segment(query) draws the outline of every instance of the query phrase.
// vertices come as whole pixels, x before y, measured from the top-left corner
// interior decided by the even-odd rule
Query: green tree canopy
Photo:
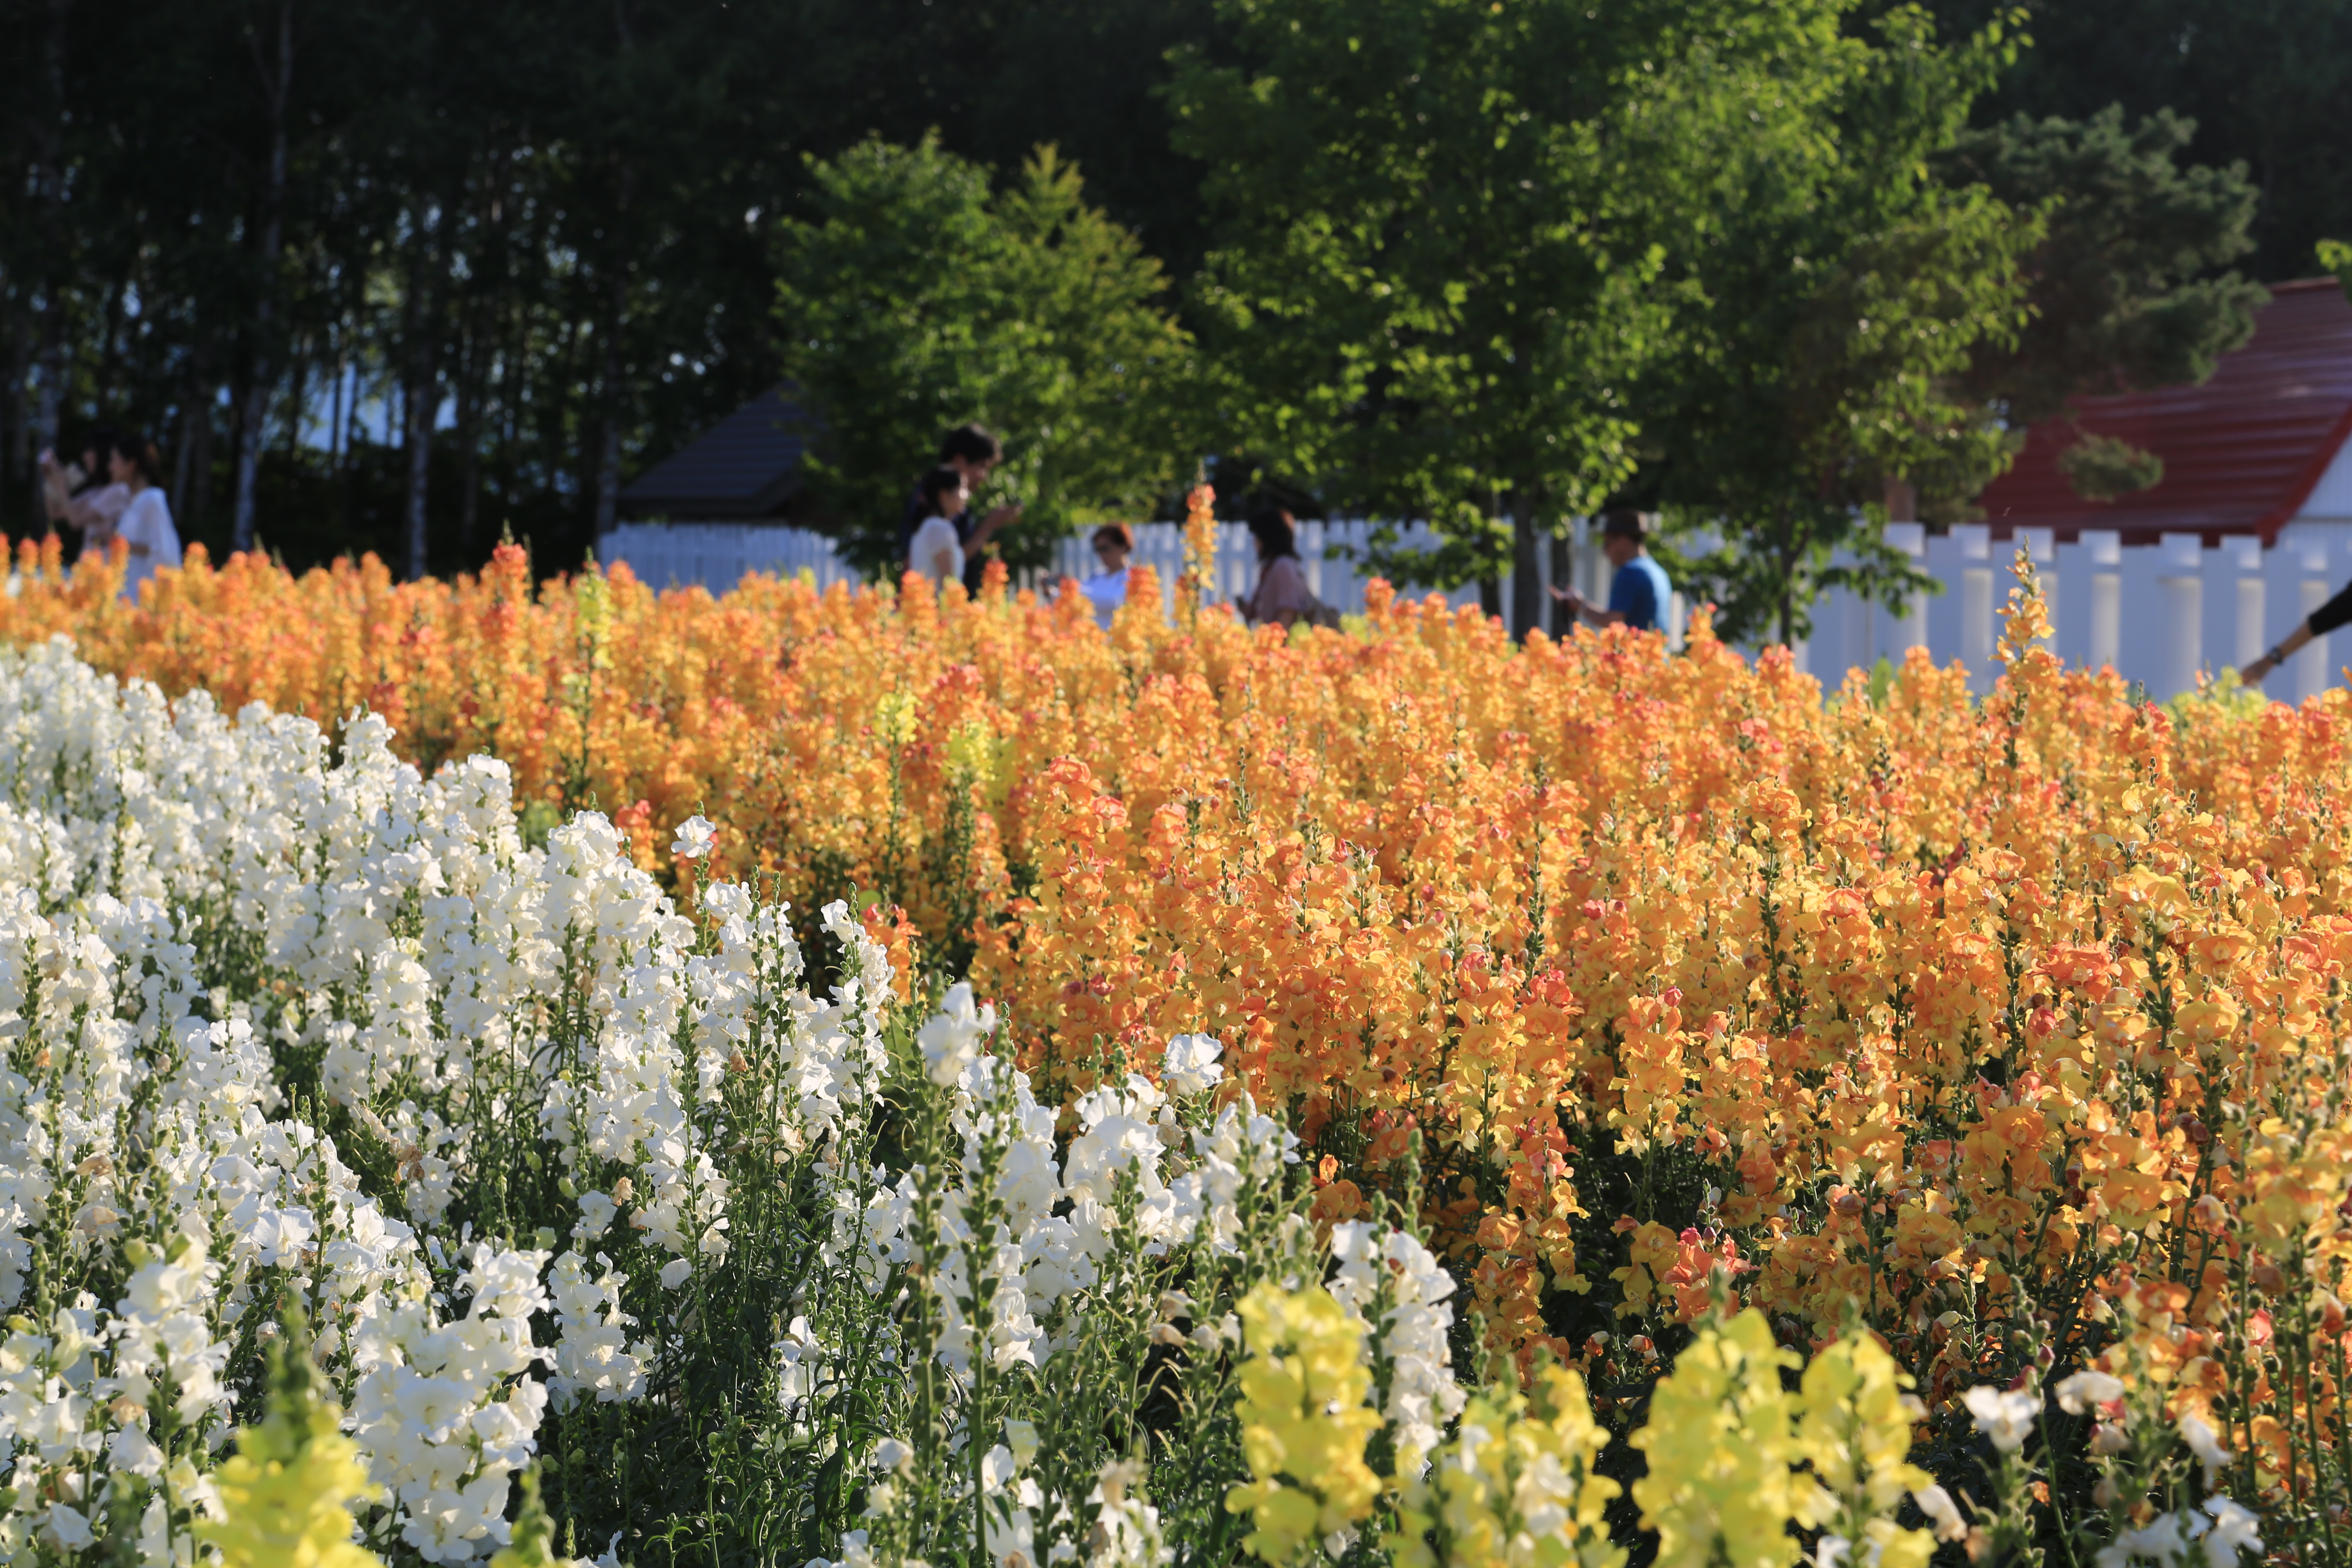
[[[1962,133],[1936,161],[1948,184],[1982,187],[2016,209],[2047,213],[2044,238],[2025,261],[2030,312],[2015,340],[1981,341],[1961,382],[1969,395],[1999,407],[2013,427],[2062,416],[2077,397],[2205,381],[2221,356],[2247,341],[2267,290],[2226,267],[2254,247],[2249,232],[2258,200],[2242,168],[2182,167],[2177,160],[2194,136],[2194,123],[2164,110],[2126,126],[2119,105],[2082,121],[2019,117]],[[2116,440],[2078,440],[2063,460],[2078,492],[2099,499],[2152,484],[2162,476],[2159,461]]]
[[[1163,272],[1132,235],[1085,203],[1078,172],[1045,146],[1000,190],[992,192],[988,173],[925,140],[910,148],[869,141],[832,160],[810,160],[812,216],[782,223],[777,307],[783,371],[817,416],[809,473],[830,527],[864,568],[883,572],[897,563],[901,508],[945,427],[973,419],[988,425],[1008,448],[987,499],[1024,504],[1024,522],[1000,538],[1009,561],[1041,563],[1062,534],[1094,521],[1148,513],[1197,456],[1181,416],[1192,370],[1191,339],[1161,305]]]
[[[2352,5],[2344,0],[2032,0],[2032,48],[2021,51],[1976,111],[1979,122],[1990,126],[2023,115],[2087,121],[2113,104],[2134,121],[2169,110],[2196,129],[2185,153],[2197,163],[2219,169],[2242,163],[2261,199],[2247,231],[2255,243],[2247,269],[2263,281],[2314,277],[2314,247],[2325,236],[2352,233],[2352,161],[2343,156],[2345,105],[2352,100]],[[1950,31],[1961,33],[2006,10],[2017,0],[1927,0]]]
[[[1937,492],[1973,492],[2007,463],[2011,439],[1997,413],[1965,395],[1957,384],[1979,345],[2011,342],[2023,321],[2019,259],[2040,239],[2041,223],[1977,185],[1957,188],[1930,177],[1927,162],[1962,126],[1969,105],[2014,44],[1998,24],[1954,47],[1939,44],[1922,13],[1902,7],[1841,38],[1822,60],[1832,79],[1816,134],[1759,142],[1745,165],[1745,193],[1681,253],[1675,280],[1684,303],[1670,351],[1654,361],[1639,402],[1658,458],[1652,482],[1682,548],[1675,563],[1687,591],[1717,603],[1720,631],[1741,641],[1805,637],[1811,600],[1832,586],[1891,603],[1925,589],[1927,582],[1883,543],[1885,484],[1904,479]]]
[[[1746,211],[1754,193],[1836,161],[1837,115],[1873,51],[1847,31],[1843,0],[1759,5],[1727,0],[1635,0],[1595,8],[1579,0],[1225,0],[1219,13],[1239,44],[1238,64],[1199,51],[1179,56],[1173,86],[1178,146],[1203,161],[1215,241],[1198,292],[1234,440],[1388,516],[1426,517],[1444,541],[1434,560],[1415,559],[1409,574],[1426,582],[1491,578],[1516,559],[1517,624],[1535,622],[1538,539],[1599,505],[1634,468],[1639,418],[1633,389],[1682,332],[1676,316],[1703,295],[1683,254],[1764,237]]]

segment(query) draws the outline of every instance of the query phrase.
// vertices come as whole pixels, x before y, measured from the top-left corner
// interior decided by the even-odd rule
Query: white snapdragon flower
[[[2194,1414],[2183,1414],[2177,1422],[2177,1431],[2202,1468],[2204,1483],[2209,1489],[2214,1485],[2220,1472],[2232,1463],[2233,1454],[2221,1445],[2218,1436],[2209,1424]]]
[[[1938,1484],[1932,1483],[1912,1490],[1911,1497],[1933,1527],[1938,1539],[1948,1542],[1961,1541],[1967,1537],[1969,1530],[1950,1494]]]
[[[2215,1497],[2205,1500],[2204,1510],[2213,1520],[2212,1527],[2202,1535],[2201,1542],[2210,1568],[2236,1568],[2241,1550],[2261,1554],[2266,1550],[2259,1532],[2260,1516],[2226,1497]]]
[[[1225,1071],[1219,1061],[1223,1047],[1216,1037],[1204,1033],[1175,1036],[1169,1040],[1163,1058],[1162,1080],[1171,1095],[1182,1099],[1208,1091],[1223,1079]]]
[[[955,1085],[979,1056],[981,1042],[994,1030],[997,1019],[992,1005],[976,1010],[969,983],[959,983],[949,990],[939,1012],[918,1031],[918,1044],[925,1059],[927,1076],[933,1084],[945,1088]]]
[[[1966,1391],[1963,1399],[1977,1429],[2001,1452],[2015,1452],[2029,1436],[2040,1407],[2033,1395],[2022,1390],[2001,1390],[1981,1384]]]
[[[708,855],[715,845],[717,828],[698,813],[676,826],[675,840],[671,847],[673,855],[687,858],[697,858]]]
[[[1433,1451],[1443,1437],[1443,1425],[1459,1414],[1466,1401],[1450,1366],[1449,1331],[1454,1316],[1445,1300],[1455,1287],[1433,1253],[1409,1234],[1357,1221],[1334,1226],[1329,1248],[1339,1268],[1328,1287],[1334,1298],[1370,1327],[1381,1356],[1391,1368],[1381,1404],[1400,1455],[1424,1456]]]
[[[2095,1407],[2111,1404],[2122,1398],[2126,1391],[2123,1382],[2110,1374],[2092,1368],[2074,1373],[2056,1384],[2054,1392],[2062,1410],[2070,1415],[2081,1415]]]
[[[2258,1516],[2227,1497],[2208,1498],[2201,1513],[2190,1510],[2159,1515],[2143,1526],[2123,1532],[2095,1554],[2095,1568],[2124,1568],[2135,1560],[2158,1564],[2162,1568],[2181,1568],[2196,1548],[2201,1548],[2208,1568],[2237,1568],[2242,1551],[2263,1552]]]

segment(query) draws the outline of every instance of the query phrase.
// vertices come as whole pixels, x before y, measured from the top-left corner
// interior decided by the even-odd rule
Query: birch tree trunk
[[[266,420],[271,380],[271,342],[279,284],[288,159],[287,119],[293,47],[291,0],[279,0],[274,70],[263,58],[258,39],[248,34],[269,108],[271,136],[257,258],[260,285],[253,325],[254,349],[242,413],[233,500],[231,550],[237,552],[253,549],[258,458],[266,443]]]

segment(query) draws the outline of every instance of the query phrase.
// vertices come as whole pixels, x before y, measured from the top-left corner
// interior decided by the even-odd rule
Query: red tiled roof
[[[2120,530],[2128,542],[2147,542],[2161,532],[2259,533],[2266,545],[2296,513],[2352,429],[2352,303],[2333,278],[2273,285],[2272,300],[2258,312],[2254,334],[2243,347],[2223,357],[2205,384],[2081,401],[2079,425],[2085,431],[2113,436],[2156,453],[2164,460],[2164,478],[2150,489],[2099,504],[2079,497],[2056,465],[2057,454],[2075,437],[2065,420],[2034,426],[2014,466],[1979,498],[1986,521],[1999,536],[2018,526],[2054,527],[2065,538],[2084,528]]]

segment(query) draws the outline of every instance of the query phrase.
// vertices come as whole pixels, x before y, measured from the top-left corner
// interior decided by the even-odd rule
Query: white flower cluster
[[[1064,1373],[1052,1363],[1076,1353],[1106,1319],[1131,1320],[1138,1307],[1188,1313],[1190,1300],[1154,1282],[1189,1249],[1209,1263],[1238,1248],[1260,1197],[1279,1198],[1283,1169],[1297,1163],[1297,1140],[1243,1095],[1212,1110],[1204,1096],[1222,1078],[1213,1037],[1181,1037],[1169,1047],[1160,1085],[1138,1073],[1078,1097],[1067,1151],[1055,1157],[1055,1111],[1036,1102],[1029,1078],[984,1048],[997,1020],[959,984],[917,1037],[929,1079],[948,1092],[952,1167],[937,1173],[919,1163],[875,1197],[866,1226],[869,1278],[898,1271],[930,1281],[939,1330],[928,1350],[948,1371],[961,1396],[970,1396],[982,1372],[1024,1367],[1052,1384]],[[1032,1470],[1037,1445],[1032,1423],[1013,1418],[981,1459],[980,1489],[991,1502],[988,1560],[1153,1565],[1171,1561],[1154,1509],[1137,1491],[1141,1470],[1117,1460],[1064,1496],[1045,1489]],[[1190,1338],[1163,1322],[1154,1338],[1220,1352],[1236,1331],[1231,1324],[1202,1323]],[[879,1470],[898,1471],[915,1450],[893,1438],[876,1456]],[[887,1474],[871,1493],[874,1511],[887,1515],[900,1484]],[[863,1538],[845,1542],[845,1563],[871,1556]]]
[[[475,757],[426,779],[391,752],[386,725],[362,714],[331,745],[315,723],[251,707],[229,720],[200,691],[177,701],[95,674],[62,644],[0,656],[0,1305],[13,1313],[0,1357],[1,1562],[89,1550],[128,1501],[142,1522],[133,1554],[152,1564],[191,1563],[190,1517],[212,1506],[204,1480],[288,1300],[299,1301],[386,1503],[363,1521],[372,1538],[440,1563],[476,1561],[507,1542],[510,1476],[531,1458],[548,1405],[639,1398],[656,1353],[620,1301],[633,1268],[674,1292],[730,1249],[729,1185],[714,1158],[727,1084],[758,1054],[778,1064],[773,1121],[796,1141],[823,1142],[879,1084],[887,962],[843,908],[826,911],[856,972],[827,1005],[808,998],[789,926],[737,886],[706,888],[707,933],[676,913],[604,817],[583,813],[535,849],[521,841],[504,764]],[[542,1227],[558,1186],[577,1210],[565,1236]],[[862,1208],[864,1184],[843,1170],[844,1202]]]
[[[1368,1338],[1382,1393],[1381,1407],[1402,1467],[1436,1450],[1445,1427],[1463,1409],[1466,1397],[1453,1373],[1448,1339],[1454,1314],[1445,1300],[1455,1287],[1433,1253],[1409,1233],[1357,1221],[1334,1226],[1329,1247],[1339,1267],[1328,1288],[1334,1298],[1369,1325]]]
[[[2259,1516],[2228,1498],[2218,1497],[2207,1499],[2201,1511],[2189,1509],[2159,1515],[2144,1526],[2125,1532],[2095,1554],[2095,1568],[2121,1568],[2137,1560],[2176,1568],[2188,1563],[2193,1552],[2200,1548],[2208,1568],[2237,1568],[2242,1548],[2261,1554],[2265,1546],[2259,1534]]]

